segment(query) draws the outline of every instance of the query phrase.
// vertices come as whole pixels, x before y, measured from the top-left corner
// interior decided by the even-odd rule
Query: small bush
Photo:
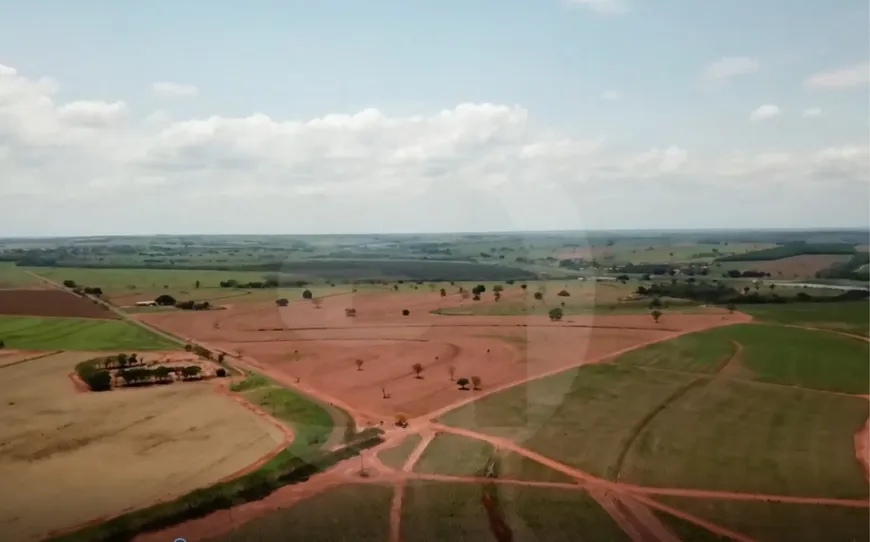
[[[409,316],[410,312],[408,309],[403,309],[402,311],[402,315],[405,316]]]
[[[218,368],[216,372],[216,376],[222,378],[227,376],[227,372],[226,369],[222,368]]]
[[[549,311],[549,318],[553,321],[560,321],[563,317],[564,313],[562,309],[560,308],[554,308]]]
[[[563,297],[569,297],[571,294],[566,290],[560,290],[557,295]]]

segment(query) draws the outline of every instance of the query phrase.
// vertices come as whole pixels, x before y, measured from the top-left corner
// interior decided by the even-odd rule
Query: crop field
[[[17,288],[24,288],[41,285],[41,281],[37,278],[25,272],[26,271],[10,262],[0,262],[0,289]]]
[[[867,540],[870,535],[870,508],[866,508],[769,502],[752,502],[728,500],[694,499],[661,496],[656,499],[660,502],[753,538],[761,542],[849,542]]]
[[[116,314],[103,307],[82,297],[55,289],[37,290],[0,290],[0,315],[48,316],[109,319],[117,318]]]
[[[855,459],[854,436],[868,417],[867,399],[849,394],[868,394],[868,344],[825,332],[741,323],[699,332],[623,354],[616,362],[582,367],[494,394],[443,415],[443,422],[526,443],[525,447],[597,476],[645,485],[792,495],[849,498],[865,498],[868,492],[860,463]]]
[[[155,291],[166,289],[187,290],[194,290],[196,281],[200,281],[200,288],[219,288],[219,283],[233,278],[241,282],[262,281],[265,273],[257,271],[178,270],[122,268],[67,268],[36,267],[22,269],[59,283],[69,279],[81,285],[99,287],[107,294],[123,292],[128,294],[132,289]]]
[[[762,321],[821,328],[867,336],[870,332],[870,302],[864,301],[848,301],[833,303],[798,303],[778,305],[750,305],[742,306],[741,310]]]
[[[0,390],[4,402],[0,415],[0,475],[6,488],[16,488],[0,494],[3,540],[16,542],[44,536],[50,531],[115,514],[206,485],[247,467],[274,449],[284,439],[278,429],[224,395],[216,394],[209,383],[189,383],[182,386],[143,388],[104,393],[79,393],[67,377],[77,362],[94,356],[87,353],[63,353],[2,368]]]
[[[393,490],[390,486],[374,484],[347,484],[314,495],[287,508],[271,512],[250,521],[229,533],[210,539],[209,542],[282,542],[290,539],[295,540],[333,542],[347,541],[372,542],[383,542],[389,539],[389,513]]]
[[[8,348],[31,350],[160,350],[176,348],[176,344],[137,325],[121,320],[104,320],[89,318],[54,318],[0,315],[0,337]]]
[[[722,244],[683,242],[672,243],[667,241],[653,242],[642,240],[624,240],[618,241],[609,246],[594,244],[576,249],[564,250],[559,251],[556,256],[560,258],[583,258],[588,260],[595,259],[604,262],[639,263],[659,263],[700,262],[711,261],[719,256],[740,254],[774,247],[776,245],[765,243],[741,243],[735,242]]]
[[[584,541],[588,540],[629,541],[628,537],[602,507],[583,491],[533,487],[500,486],[496,489],[506,525],[513,531],[515,540]],[[406,488],[402,509],[401,523],[403,540],[437,541],[454,540],[491,540],[493,536],[481,498],[484,490],[481,484],[431,483],[411,481]]]

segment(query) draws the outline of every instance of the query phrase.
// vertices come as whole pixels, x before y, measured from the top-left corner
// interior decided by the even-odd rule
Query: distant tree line
[[[817,302],[821,303],[867,299],[870,295],[870,292],[857,290],[848,291],[835,296],[813,296],[805,292],[799,292],[794,296],[781,296],[769,287],[770,293],[761,293],[758,283],[754,292],[748,285],[741,291],[721,283],[692,283],[679,282],[669,284],[657,283],[647,287],[641,286],[636,289],[638,294],[656,297],[669,297],[686,299],[711,304],[727,305],[748,304],[770,304],[794,302]]]
[[[720,262],[753,261],[765,261],[781,259],[801,255],[832,255],[855,254],[856,250],[854,244],[844,243],[820,243],[790,242],[790,243],[772,248],[725,256],[717,259]]]

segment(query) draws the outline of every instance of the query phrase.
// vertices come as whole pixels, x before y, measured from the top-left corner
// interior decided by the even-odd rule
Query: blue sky
[[[687,154],[677,169],[655,161],[654,171],[622,171],[622,176],[648,180],[638,191],[670,194],[665,206],[697,206],[727,191],[727,179],[756,185],[769,177],[773,161],[784,183],[790,174],[819,164],[806,164],[807,156],[846,156],[847,164],[827,164],[776,217],[763,207],[746,209],[750,226],[867,225],[867,189],[868,103],[867,72],[870,9],[866,0],[733,0],[728,2],[615,0],[268,1],[199,3],[159,1],[132,3],[81,0],[6,3],[0,23],[0,62],[31,82],[47,76],[58,83],[47,95],[54,104],[123,104],[124,127],[112,126],[114,140],[130,137],[129,156],[100,168],[84,163],[79,181],[93,186],[93,171],[111,171],[123,186],[190,186],[206,177],[220,184],[219,161],[200,162],[200,176],[185,166],[185,178],[148,170],[160,180],[140,183],[142,153],[152,158],[178,130],[202,131],[189,123],[210,118],[244,119],[258,112],[277,124],[377,109],[383,117],[379,130],[395,119],[434,115],[462,104],[494,104],[523,110],[522,134],[497,147],[452,148],[450,157],[439,153],[437,166],[477,174],[493,175],[521,187],[542,179],[566,184],[553,189],[574,198],[576,190],[605,202],[621,199],[601,172],[672,147]],[[227,173],[225,183],[267,183],[273,196],[330,198],[329,191],[295,182],[303,171],[307,183],[349,182],[347,171],[336,165],[315,172],[298,161],[272,163],[258,155],[256,174]],[[518,176],[505,153],[519,152],[517,146],[568,141],[602,143],[594,159],[587,150],[529,166]],[[224,156],[253,136],[230,132],[240,127],[227,122],[209,130],[209,142],[197,142],[196,156],[219,147]],[[847,206],[847,212],[806,216],[827,178],[835,175],[843,200],[826,193],[820,201]],[[625,227],[713,226],[707,213],[689,213],[683,221],[632,218]],[[49,187],[53,173],[18,160],[12,172],[17,180],[31,175]],[[565,221],[603,227],[620,225],[587,210],[569,212]],[[465,217],[454,226],[441,219],[424,220],[416,229],[447,229],[477,223],[489,230],[487,218]],[[424,169],[399,171],[400,176],[416,186],[437,181]],[[192,95],[170,97],[154,90],[158,81],[186,86]],[[378,140],[395,152],[402,140],[379,132],[361,136],[365,145]],[[354,164],[354,176],[378,176],[383,159]],[[414,228],[421,217],[397,213],[396,229]],[[9,218],[12,230],[43,230],[49,227]],[[180,229],[215,229],[204,222],[169,224]],[[320,145],[347,140],[349,131],[328,135]],[[101,231],[111,220],[109,213],[104,223],[84,224],[82,232]],[[298,230],[324,229],[312,214]],[[499,220],[493,210],[492,229],[527,219]],[[85,141],[102,146],[92,124]],[[715,187],[705,180],[707,173],[726,177]],[[448,181],[466,187],[473,179],[454,176]],[[278,153],[293,142],[272,140]],[[736,170],[728,167],[736,154],[744,157]],[[477,130],[456,119],[455,130]],[[251,227],[258,232],[271,229],[266,222]],[[542,216],[527,221],[547,227]],[[103,195],[111,181],[101,176]],[[568,180],[564,171],[584,172]],[[348,223],[343,227],[383,227]],[[20,188],[13,197],[29,197]],[[20,108],[14,121],[24,123]],[[383,204],[410,206],[412,201]],[[503,169],[492,168],[497,156]]]

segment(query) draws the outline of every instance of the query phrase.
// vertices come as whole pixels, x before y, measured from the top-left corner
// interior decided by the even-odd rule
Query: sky
[[[280,234],[542,230],[867,227],[870,222],[870,11],[867,0],[265,0],[200,2],[85,0],[6,1],[0,19],[0,236],[208,233]]]

